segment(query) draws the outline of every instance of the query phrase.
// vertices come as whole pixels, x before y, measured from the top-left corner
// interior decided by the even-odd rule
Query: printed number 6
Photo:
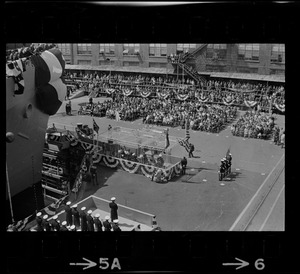
[[[265,264],[263,263],[264,259],[257,259],[255,262],[255,268],[258,270],[263,270],[265,268]]]

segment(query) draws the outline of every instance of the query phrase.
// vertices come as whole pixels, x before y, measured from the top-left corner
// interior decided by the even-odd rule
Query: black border
[[[3,231],[6,242],[6,250],[7,260],[6,269],[8,273],[28,272],[33,273],[37,272],[62,273],[71,272],[80,274],[79,268],[70,268],[67,262],[78,261],[82,256],[92,260],[104,256],[111,258],[118,257],[127,266],[115,272],[138,273],[141,269],[158,272],[166,270],[183,272],[232,272],[235,268],[223,268],[221,263],[238,257],[249,261],[253,265],[237,271],[251,273],[258,272],[253,266],[254,259],[265,258],[266,268],[260,272],[275,273],[296,273],[298,261],[297,252],[298,225],[297,224],[299,187],[297,169],[298,154],[294,149],[298,148],[297,131],[297,88],[296,81],[298,73],[296,64],[299,32],[299,5],[291,0],[284,3],[261,1],[229,1],[198,4],[177,5],[161,7],[107,6],[79,1],[66,2],[62,1],[11,1],[4,4],[4,33],[5,43],[58,42],[120,42],[164,42],[168,43],[187,42],[233,43],[242,42],[271,43],[286,43],[286,95],[287,99],[286,124],[287,137],[286,154],[286,232],[152,232],[111,234],[103,236],[86,233],[80,233],[63,235],[58,233],[44,234],[26,232],[10,233]],[[81,273],[106,272],[97,268],[92,268]],[[76,252],[79,239],[81,243],[81,252]]]

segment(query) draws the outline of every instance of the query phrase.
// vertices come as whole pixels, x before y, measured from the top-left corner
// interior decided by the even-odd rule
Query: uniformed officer
[[[41,218],[42,213],[40,212],[39,211],[36,215],[36,221],[37,225],[41,225],[42,221],[42,216]]]
[[[60,226],[58,222],[57,221],[58,216],[56,215],[55,214],[49,222],[51,227],[52,232],[53,231],[58,231],[60,230]]]
[[[75,228],[79,228],[80,226],[80,217],[79,213],[77,209],[77,204],[74,204],[72,207],[72,208],[73,224],[77,227]]]
[[[80,213],[78,214],[80,214],[81,230],[82,231],[87,231],[87,216],[85,212],[86,208],[87,207],[82,207]]]
[[[77,226],[73,225],[70,227],[70,231],[77,231],[76,227]]]
[[[71,202],[69,201],[68,201],[65,206],[66,219],[67,225],[67,226],[71,226],[73,224],[72,219],[72,211],[70,206]]]
[[[101,232],[102,230],[102,223],[100,219],[100,215],[98,212],[96,215],[95,213],[94,219],[94,223],[96,231],[97,231]]]
[[[228,174],[232,173],[231,172],[232,158],[232,156],[230,152],[226,157],[227,161],[228,169]]]
[[[113,231],[121,231],[121,230],[118,224],[119,222],[119,220],[117,219],[115,219],[112,224]]]
[[[223,178],[227,176],[227,167],[228,167],[226,158],[222,158],[223,162],[224,170],[224,177]]]
[[[47,214],[43,216],[42,225],[42,226],[45,232],[46,231],[51,231],[51,228],[49,223],[47,219],[48,219],[48,215]]]
[[[182,175],[185,175],[186,173],[187,160],[186,157],[182,157],[184,158],[181,160],[182,171]]]
[[[103,223],[104,231],[111,231],[112,228],[110,222],[109,221],[110,217],[108,215],[107,217],[106,215],[105,220]]]
[[[92,215],[91,217],[92,211],[93,210],[89,210],[87,213],[86,219],[87,221],[87,231],[94,231],[94,221]]]
[[[221,163],[219,173],[219,181],[223,181],[222,180],[225,176],[225,168],[224,159],[221,159]]]
[[[114,197],[111,198],[111,203],[110,201],[109,206],[111,210],[111,221],[115,221],[113,220],[118,219],[118,212],[117,214],[118,207],[116,203],[115,202],[116,198]]]
[[[60,231],[68,231],[67,224],[67,222],[65,221],[63,221],[61,227],[60,226]]]

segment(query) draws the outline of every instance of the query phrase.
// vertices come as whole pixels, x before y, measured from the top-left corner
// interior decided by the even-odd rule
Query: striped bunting
[[[61,52],[56,48],[52,48],[43,52],[39,55],[35,55],[31,56],[31,61],[35,67],[35,83],[37,90],[37,104],[39,109],[43,112],[49,115],[55,114],[61,105],[65,97],[67,90],[66,86],[62,77],[65,67],[65,61]]]
[[[244,102],[247,107],[251,107],[251,108],[255,106],[257,103],[256,101],[250,101],[244,100]]]
[[[188,153],[189,151],[189,145],[190,147],[188,140],[186,139],[181,139],[183,140],[178,140],[178,143],[185,148]]]

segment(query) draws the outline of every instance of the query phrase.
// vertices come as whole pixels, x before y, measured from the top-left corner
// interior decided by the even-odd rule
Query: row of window
[[[260,44],[238,44],[238,60],[259,61],[259,52]],[[208,44],[206,52],[206,58],[215,60],[219,60],[226,59],[227,49],[227,44]],[[271,53],[271,62],[285,63],[285,44],[272,44]],[[149,44],[149,57],[167,57],[167,44]],[[136,55],[140,50],[140,44],[123,44],[123,55]],[[92,44],[77,44],[77,55],[92,55]],[[100,54],[115,55],[115,44],[100,44]],[[177,44],[176,51],[177,54],[191,50],[196,49],[196,44]],[[71,55],[71,44],[57,44],[61,51],[66,55]]]

